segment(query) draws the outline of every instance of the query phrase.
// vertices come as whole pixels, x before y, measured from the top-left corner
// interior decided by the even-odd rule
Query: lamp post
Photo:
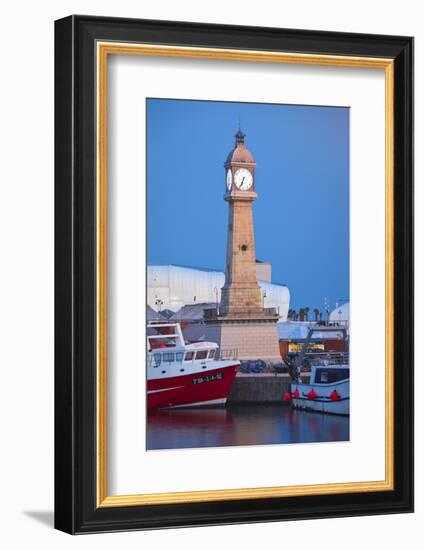
[[[326,314],[327,318],[327,323],[329,320],[329,313],[330,315],[329,303],[326,297],[324,300]]]
[[[214,290],[215,294],[216,302],[216,310],[218,314],[218,288],[215,286],[213,290]]]

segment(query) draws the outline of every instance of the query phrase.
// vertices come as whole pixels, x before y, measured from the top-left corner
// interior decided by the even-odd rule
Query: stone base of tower
[[[205,332],[205,341],[216,342],[222,351],[229,350],[236,350],[238,360],[262,360],[268,363],[277,364],[283,362],[280,353],[276,321],[250,320],[246,321],[218,321],[206,323]]]

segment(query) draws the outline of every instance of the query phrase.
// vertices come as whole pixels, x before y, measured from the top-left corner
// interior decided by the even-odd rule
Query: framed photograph
[[[71,534],[111,531],[406,512],[413,511],[413,38],[404,37],[77,16],[70,16],[55,23],[55,526]]]

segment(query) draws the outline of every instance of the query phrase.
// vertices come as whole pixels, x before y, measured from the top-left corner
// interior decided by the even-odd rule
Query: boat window
[[[215,350],[210,350],[209,353],[208,357],[211,359],[214,358],[215,352]]]
[[[176,361],[178,362],[182,362],[183,360],[184,353],[182,352],[177,352],[176,355]]]
[[[194,354],[194,352],[190,351],[185,354],[185,359],[183,360],[188,361],[189,361],[193,360]]]
[[[349,379],[349,369],[339,368],[337,369],[317,369],[316,372],[315,382],[320,383],[332,383],[340,381]]]
[[[176,343],[174,339],[169,338],[157,340],[156,340],[152,338],[149,341],[150,347],[153,349],[162,349],[171,348],[176,346]]]
[[[162,354],[160,353],[154,353],[154,359],[157,367],[158,366],[161,364],[162,357]]]
[[[173,362],[175,359],[175,354],[173,353],[163,353],[163,361],[166,362]]]
[[[176,342],[174,338],[170,338],[165,340],[165,346],[169,348],[170,347],[174,347],[176,346]]]
[[[208,351],[206,350],[199,350],[201,351],[197,351],[196,356],[196,360],[202,359],[206,359],[207,357]]]

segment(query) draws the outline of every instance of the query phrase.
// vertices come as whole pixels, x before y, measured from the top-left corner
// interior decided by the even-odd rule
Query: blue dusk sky
[[[225,271],[228,205],[223,199],[225,188],[224,161],[234,145],[239,120],[246,137],[244,141],[256,160],[255,187],[258,196],[253,205],[256,258],[272,263],[272,282],[288,285],[291,295],[290,308],[306,307],[324,309],[324,298],[328,299],[333,310],[336,301],[349,299],[349,108],[331,107],[152,99],[147,99],[147,239],[149,264],[174,264]]]

